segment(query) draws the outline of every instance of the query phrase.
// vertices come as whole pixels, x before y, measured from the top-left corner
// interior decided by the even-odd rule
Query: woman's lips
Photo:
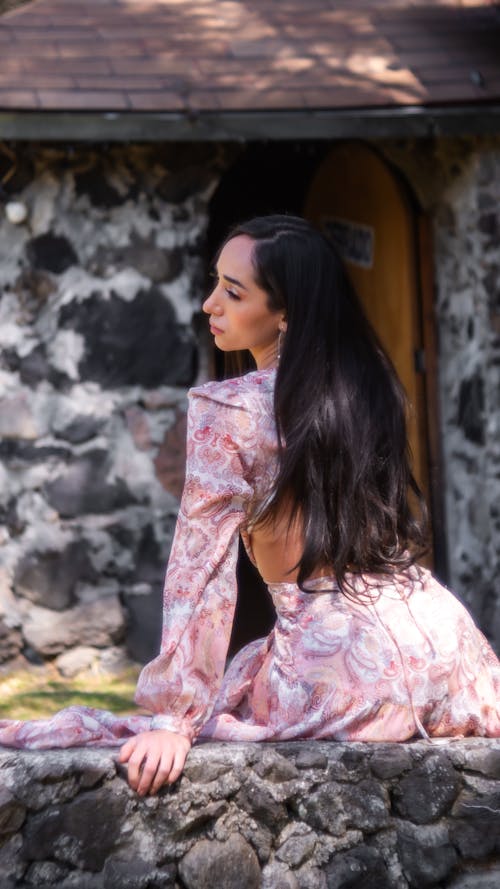
[[[210,326],[210,332],[215,335],[223,333],[223,332],[220,328],[216,327],[213,323],[210,323],[209,328]]]

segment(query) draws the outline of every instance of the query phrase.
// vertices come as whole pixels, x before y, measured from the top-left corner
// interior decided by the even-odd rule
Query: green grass
[[[117,676],[100,675],[80,677],[73,679],[65,679],[46,670],[17,672],[0,678],[0,719],[33,719],[52,715],[60,709],[73,705],[80,705],[109,710],[117,714],[140,712],[132,702],[138,673],[137,669],[131,669]]]

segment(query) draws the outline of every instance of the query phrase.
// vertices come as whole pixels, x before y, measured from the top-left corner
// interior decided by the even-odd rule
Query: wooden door
[[[428,465],[425,399],[422,374],[423,366],[422,328],[419,303],[416,232],[415,219],[404,189],[386,163],[369,146],[356,142],[342,142],[332,149],[315,174],[306,197],[304,215],[335,242],[369,318],[391,358],[407,392],[410,404],[409,435],[415,477],[428,499]]]

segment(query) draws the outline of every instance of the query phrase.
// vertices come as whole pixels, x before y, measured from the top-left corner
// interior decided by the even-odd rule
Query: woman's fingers
[[[142,733],[130,739],[122,746],[119,757],[120,762],[128,762],[128,780],[131,787],[141,795],[157,792],[164,783],[173,783],[180,776],[191,745],[189,740],[184,736],[166,731],[157,730]]]

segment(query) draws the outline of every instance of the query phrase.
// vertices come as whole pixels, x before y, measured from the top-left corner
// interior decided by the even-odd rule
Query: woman
[[[500,735],[498,660],[462,605],[415,562],[425,543],[422,501],[408,465],[404,394],[394,371],[363,314],[331,245],[305,221],[291,216],[259,217],[232,231],[217,258],[215,287],[204,304],[216,345],[225,352],[250,352],[257,370],[243,376],[190,391],[186,481],[165,583],[164,622],[160,655],[141,672],[135,700],[155,716],[120,719],[94,711],[84,711],[96,730],[69,743],[122,743],[120,760],[128,765],[129,784],[143,795],[177,779],[195,737],[231,740],[277,740],[305,738],[405,741],[413,736]],[[239,534],[268,586],[278,616],[270,637],[246,645],[225,669],[236,596],[236,563]],[[4,727],[0,742],[35,747],[29,729]],[[52,719],[47,730],[55,747]]]

